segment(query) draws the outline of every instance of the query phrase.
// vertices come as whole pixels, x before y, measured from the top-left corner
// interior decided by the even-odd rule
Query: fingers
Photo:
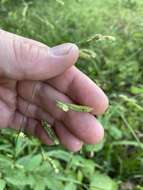
[[[74,101],[80,104],[87,105],[93,108],[94,108],[93,114],[98,115],[104,113],[108,106],[108,99],[104,92],[91,80],[84,74],[75,67],[73,65],[73,67],[69,69],[63,74],[54,78],[48,80],[47,83],[54,87],[55,88],[59,91],[67,95]]]
[[[50,125],[53,125],[54,121],[54,118],[47,112],[46,112],[39,107],[31,103],[30,103],[19,97],[18,100],[18,110],[24,115],[28,117],[37,119],[38,120],[47,120]]]
[[[54,124],[54,128],[57,135],[59,139],[61,144],[66,148],[71,151],[76,152],[80,150],[83,144],[81,140],[80,140],[66,129],[66,128],[61,122],[57,121]]]
[[[47,116],[49,117],[48,113],[45,112],[36,106],[32,104],[30,104],[28,112],[24,112],[26,113],[26,116],[23,115],[23,117],[20,113],[16,113],[16,115],[12,126],[10,127],[18,130],[20,126],[20,119],[22,124],[21,126],[27,134],[32,135],[37,137],[44,143],[48,145],[54,144],[53,143],[50,138],[47,137],[47,135],[43,129],[43,127],[35,119],[29,118],[31,116],[34,118],[39,118],[39,120],[43,120],[43,119],[47,120]],[[56,121],[54,124],[54,128],[57,136],[58,137],[61,144],[66,148],[71,151],[75,152],[81,149],[82,145],[82,142],[65,128],[60,122]],[[19,109],[23,111],[22,107],[28,106],[26,105],[29,103],[21,99],[19,101]],[[38,110],[39,109],[38,113],[37,111],[35,113],[35,110]],[[48,122],[52,125],[53,123]],[[26,117],[27,115],[28,117]],[[24,116],[24,120],[23,118]]]
[[[104,135],[104,130],[102,126],[94,116],[88,113],[82,113],[78,112],[78,113],[71,111],[67,113],[65,113],[65,117],[62,120],[64,124],[65,124],[69,131],[70,131],[74,134],[80,139],[84,142],[88,144],[96,144],[100,142],[103,139]]]
[[[28,117],[33,117],[31,118],[38,119],[39,121],[43,120],[47,120],[50,125],[54,128],[56,134],[59,139],[60,143],[66,148],[71,151],[75,152],[81,149],[83,143],[80,140],[67,130],[65,126],[59,122],[55,120],[55,122],[54,123],[54,119],[51,115],[44,111],[39,107],[33,104],[29,104],[29,102],[27,102],[21,98],[18,98],[18,108],[20,112],[24,115]],[[43,136],[45,136],[45,131],[42,129],[41,125],[38,125],[38,126],[35,131],[32,126],[28,127],[29,126],[24,126],[28,134],[35,134],[35,136],[41,134],[41,138],[43,141]],[[28,104],[28,108],[27,110],[27,106]],[[44,137],[44,138],[45,139],[47,137]],[[31,123],[34,124],[34,123],[35,122]],[[40,130],[41,132],[38,131]],[[33,119],[32,121],[34,121]],[[47,144],[46,142],[45,144]]]
[[[66,96],[62,94],[50,86],[46,84],[41,82],[23,81],[24,82],[20,82],[18,86],[18,90],[19,96],[26,100],[26,101],[30,102],[34,104],[36,104],[41,107],[42,107],[43,110],[48,111],[49,114],[53,116],[53,117],[57,119],[61,119],[62,115],[63,115],[63,111],[57,108],[56,105],[56,100],[62,100],[66,102],[70,102],[70,99]],[[36,89],[34,95],[33,97],[33,89]]]
[[[44,129],[38,121],[34,119],[30,118],[29,118],[25,116],[19,112],[16,112],[12,122],[10,126],[9,127],[19,131],[20,129],[29,135],[35,136],[39,138],[43,143],[49,145],[53,144],[52,140],[49,138],[44,130]]]
[[[77,46],[73,44],[69,43],[68,43],[58,46],[51,48],[41,43],[21,37],[20,36],[9,33],[2,30],[0,30],[0,76],[5,77],[12,79],[21,80],[27,79],[32,80],[44,80],[58,75],[62,73],[67,69],[73,65],[76,61],[79,55],[79,52]]]
[[[7,105],[4,101],[0,100],[0,128],[7,128],[9,124],[9,122],[10,124],[13,116],[13,112],[14,110]]]
[[[56,106],[56,100],[59,100],[67,102],[73,102],[69,98],[55,89],[48,85],[43,83],[36,83],[38,87],[37,90],[35,97],[31,98],[32,96],[32,90],[34,85],[35,87],[35,83],[30,81],[28,82],[21,82],[18,88],[19,94],[21,97],[30,102],[36,104],[51,115],[53,117],[57,120],[60,120],[66,127],[69,131],[84,142],[86,143],[95,144],[99,142],[103,137],[104,136],[104,132],[102,127],[100,123],[98,122],[94,116],[88,113],[82,113],[70,111],[65,113]],[[26,91],[24,90],[27,89]]]

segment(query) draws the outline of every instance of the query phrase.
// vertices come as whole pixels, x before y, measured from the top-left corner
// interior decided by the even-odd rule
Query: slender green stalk
[[[56,101],[56,106],[62,110],[62,111],[67,112],[71,110],[71,111],[82,112],[90,112],[94,109],[88,106],[77,105],[75,104],[67,103],[60,101]]]
[[[140,147],[143,148],[143,146],[140,140],[136,134],[133,129],[130,125],[126,120],[124,116],[122,115],[124,114],[120,114],[121,118],[123,121],[126,127],[128,128],[135,139]]]
[[[81,59],[87,59],[94,58],[92,59],[96,58],[96,53],[94,51],[87,49],[80,49],[79,56]]]
[[[49,157],[48,154],[47,155],[42,147],[41,148],[41,152],[43,159],[43,161],[48,161],[50,163],[54,170],[57,175],[59,172],[59,170],[52,159],[52,158]]]
[[[106,40],[115,41],[116,40],[115,37],[106,35],[98,34],[94,34],[96,35],[93,35],[86,40],[78,42],[79,46],[81,44],[86,44],[94,41],[94,42]]]
[[[87,39],[76,43],[78,44],[76,45],[79,45],[79,47],[82,45],[86,44],[86,45],[91,43],[94,42],[96,43],[98,41],[106,41],[104,40],[108,41],[106,40],[110,41],[114,41],[116,40],[115,37],[111,36],[104,35],[100,34],[97,34],[93,35]],[[92,50],[91,49],[87,49],[83,48],[85,49],[80,48],[80,51],[79,57],[82,59],[89,59],[87,60],[92,59],[94,59],[96,57],[96,53]]]
[[[54,142],[55,145],[58,145],[59,143],[59,142],[56,136],[54,131],[51,126],[50,126],[46,120],[44,121],[40,121],[42,122],[42,126],[43,126],[50,139]]]

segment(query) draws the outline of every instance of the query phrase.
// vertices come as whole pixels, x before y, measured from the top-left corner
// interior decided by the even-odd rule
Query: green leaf
[[[0,155],[0,170],[2,168],[7,169],[5,168],[10,168],[12,166],[13,162],[13,160],[9,158],[6,157],[8,156]]]
[[[143,94],[143,86],[139,87],[132,86],[131,88],[131,92],[134,94]]]
[[[64,5],[64,1],[60,0],[56,0],[56,2],[62,5]]]
[[[35,182],[35,185],[34,190],[45,190],[46,185],[43,180],[38,180],[36,184]],[[47,180],[48,180],[48,179],[47,178]]]
[[[90,178],[94,173],[95,168],[95,164],[93,160],[87,159],[85,159],[84,162],[84,164],[82,168],[81,169],[84,175],[88,178]]]
[[[70,152],[67,152],[63,150],[52,150],[47,153],[44,153],[49,155],[47,156],[53,157],[58,159],[63,160],[68,162],[70,159],[72,155]]]
[[[117,140],[121,139],[123,135],[121,130],[118,128],[116,127],[118,126],[111,126],[108,131],[109,131],[110,135],[115,139]]]
[[[20,132],[18,135],[16,144],[15,149],[15,157],[17,157],[22,153],[28,142],[27,143],[27,139],[25,135],[23,134],[25,133]]]
[[[19,159],[17,162],[17,164],[23,165],[25,170],[29,171],[33,171],[35,168],[39,167],[42,161],[42,157],[41,154],[39,154],[32,156],[33,155],[29,155]]]
[[[77,188],[77,187],[74,183],[70,182],[68,184],[67,182],[67,186],[66,184],[64,190],[76,190]]]
[[[84,175],[82,171],[80,170],[78,170],[77,173],[77,180],[80,182],[82,182]]]
[[[9,144],[3,144],[5,145],[0,145],[0,152],[2,150],[9,151],[10,147],[11,148]]]
[[[5,178],[6,182],[13,185],[17,187],[20,186],[33,185],[34,181],[35,180],[31,177],[33,176],[26,175],[24,171],[20,170],[21,171],[14,169],[14,172],[13,170],[10,172],[6,174]]]
[[[1,179],[0,180],[0,190],[4,190],[6,185],[6,184],[5,180]]]
[[[94,174],[91,179],[90,186],[89,190],[118,190],[118,186],[116,182],[114,181],[108,176],[104,174],[98,173],[98,172]]]
[[[142,187],[139,185],[138,185],[136,190],[143,190],[143,185]]]
[[[57,190],[65,188],[64,187],[63,183],[61,183],[63,182],[56,177],[59,175],[49,175],[51,174],[47,175],[47,176],[44,180],[44,182],[49,189],[52,190]]]
[[[85,145],[84,149],[85,147],[85,151],[90,152],[92,151],[97,152],[101,150],[102,150],[102,149],[104,145],[104,141],[102,141],[102,142],[95,145],[87,145],[89,144]]]

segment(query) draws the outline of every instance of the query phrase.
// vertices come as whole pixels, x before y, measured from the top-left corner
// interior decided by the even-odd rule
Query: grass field
[[[74,190],[143,190],[143,0],[56,0],[0,0],[0,27],[11,32],[19,34],[42,42],[50,46],[65,42],[73,42],[79,44],[80,41],[85,41],[95,34],[111,35],[116,38],[116,42],[98,42],[84,43],[78,46],[82,49],[87,49],[97,54],[96,58],[89,58],[79,59],[77,66],[100,86],[102,87],[109,97],[110,101],[110,106],[107,112],[99,118],[105,129],[105,138],[103,142],[95,146],[85,145],[80,152],[74,154],[67,151],[62,146],[54,146],[48,147],[41,145],[37,139],[25,137],[21,136],[15,146],[16,133],[4,129],[0,131],[0,190]]]

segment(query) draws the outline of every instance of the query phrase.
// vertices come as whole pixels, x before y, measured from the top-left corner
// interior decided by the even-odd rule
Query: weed
[[[143,190],[143,153],[142,148],[143,140],[142,136],[143,132],[142,127],[143,119],[142,115],[143,99],[142,87],[143,75],[142,65],[143,61],[142,48],[143,50],[143,32],[142,28],[143,6],[143,1],[136,0],[132,1],[126,0],[96,0],[69,0],[63,1],[43,0],[39,1],[33,0],[30,1],[0,0],[0,27],[4,29],[42,42],[50,46],[69,41],[80,45],[82,59],[78,61],[77,66],[100,86],[101,86],[108,95],[110,100],[110,106],[104,117],[99,117],[105,129],[105,136],[104,141],[99,145],[90,146],[86,144],[78,154],[73,154],[64,150],[60,145],[49,147],[43,145],[35,138],[20,137],[17,146],[14,145],[16,134],[4,129],[0,131],[0,189],[22,190],[35,189],[42,190],[46,189],[55,190],[97,189],[95,185],[98,185],[98,189],[111,190],[119,189],[118,184],[121,190],[125,188],[124,184],[131,182],[131,190]],[[109,34],[114,36],[118,40],[110,46],[105,40],[101,41],[91,41],[85,40],[89,36],[95,36],[95,32],[98,34]],[[44,154],[50,157],[60,172],[57,174],[50,161],[44,161],[41,152],[41,145],[44,150]],[[13,168],[14,162],[17,167]],[[28,3],[28,7],[24,2]]]
[[[65,112],[67,112],[71,110],[73,111],[80,112],[90,112],[94,109],[88,106],[76,105],[77,104],[66,103],[61,101],[57,101],[56,103],[57,107],[64,111]]]

